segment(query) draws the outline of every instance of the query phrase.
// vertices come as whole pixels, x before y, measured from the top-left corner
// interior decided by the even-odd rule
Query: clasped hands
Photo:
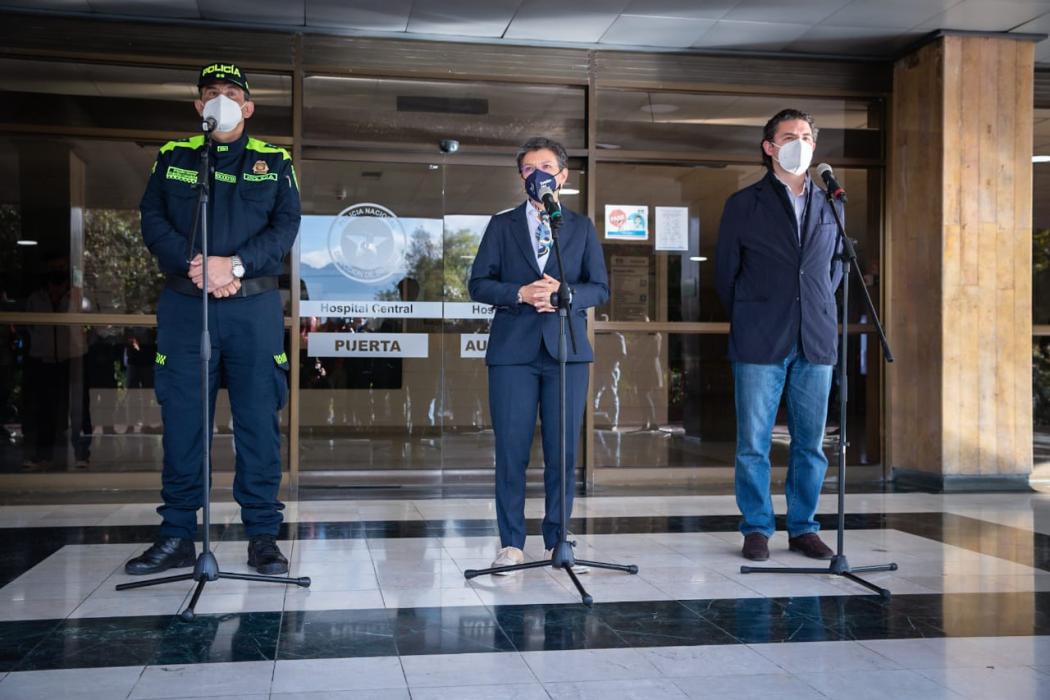
[[[523,303],[530,304],[540,313],[554,312],[557,308],[551,305],[551,295],[559,290],[561,283],[549,275],[545,273],[542,278],[520,288],[519,293]]]
[[[214,256],[208,256],[208,292],[217,298],[229,297],[237,293],[241,285],[241,280],[234,276],[232,270],[232,261],[230,257]],[[190,262],[188,275],[198,288],[204,289],[203,268],[203,259],[201,254],[197,254]]]

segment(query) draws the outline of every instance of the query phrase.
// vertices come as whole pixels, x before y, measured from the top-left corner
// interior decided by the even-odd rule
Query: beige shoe
[[[508,546],[499,550],[496,557],[491,566],[494,568],[499,567],[511,566],[524,563],[524,555],[521,549],[512,546]],[[517,572],[494,572],[494,575],[500,575],[504,576],[512,574]]]
[[[590,572],[590,567],[585,565],[579,564],[574,564],[572,568],[573,572],[578,575],[585,574]],[[554,550],[545,550],[544,554],[544,558],[548,560],[552,559]]]

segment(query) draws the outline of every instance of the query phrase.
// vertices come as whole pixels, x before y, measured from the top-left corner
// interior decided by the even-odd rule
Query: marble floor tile
[[[308,692],[271,693],[268,700],[413,700],[407,688],[402,689],[385,689],[324,691]]]
[[[578,650],[522,652],[521,656],[539,681],[543,683],[598,680],[612,680],[646,678],[655,678],[663,675],[649,660],[636,649],[620,648],[618,649],[584,649]]]
[[[897,700],[957,700],[961,697],[953,691],[914,671],[885,669],[877,671],[859,671],[798,674],[806,683],[826,696],[833,698],[843,698],[848,697],[852,700],[883,700],[888,697]]]
[[[551,683],[544,685],[552,700],[608,700],[611,696],[621,700],[676,700],[688,697],[671,679],[637,679],[629,680],[587,681]]]
[[[274,695],[284,693],[329,692],[350,690],[404,689],[406,685],[404,672],[397,657],[373,657],[369,658],[340,658],[301,660],[277,660],[271,690]]]
[[[161,666],[147,666],[131,693],[129,700],[149,700],[159,698],[199,697],[234,695],[268,694],[273,676],[274,661],[256,661],[237,663],[219,663]]]
[[[383,605],[387,608],[435,607],[458,606],[480,606],[482,602],[476,591],[472,587],[456,588],[441,588],[423,587],[421,588],[386,588],[381,590]]]
[[[1050,697],[1050,685],[1046,676],[1031,668],[1025,667],[1012,667],[1010,668],[976,668],[924,669],[917,672],[962,697],[985,700],[1001,698],[1023,698],[1027,700],[1044,700]]]
[[[182,593],[161,593],[154,591],[146,593],[140,591],[127,591],[121,596],[90,596],[69,613],[70,618],[93,618],[148,615],[173,615],[179,612],[188,600],[189,592],[189,582]]]
[[[531,684],[538,681],[518,652],[491,654],[477,653],[413,656],[402,656],[401,661],[404,668],[404,674],[410,688],[445,686],[512,684]]]
[[[827,673],[897,669],[901,666],[891,659],[876,653],[857,642],[847,641],[834,641],[832,642],[812,642],[792,644],[754,644],[751,648],[789,673],[803,674],[810,673]]]
[[[283,601],[285,610],[315,611],[320,610],[350,610],[380,608],[384,607],[383,596],[378,588],[361,590],[322,590],[314,589],[312,585],[310,589],[298,589],[294,591],[290,591]]]
[[[59,698],[74,700],[110,700],[114,698],[126,698],[138,681],[144,666],[130,666],[128,667],[86,668],[39,671],[11,672],[0,681],[0,697],[22,700],[52,700]]]
[[[495,698],[502,700],[549,700],[549,696],[543,686],[538,683],[526,684],[516,684],[510,684],[467,686],[431,687],[412,687],[411,692],[412,700],[491,700]]]
[[[660,647],[638,650],[665,677],[689,677],[733,675],[774,675],[783,672],[781,668],[746,645],[707,645],[703,646],[671,647]]]
[[[674,678],[674,682],[685,694],[689,698],[699,700],[769,700],[773,698],[796,700],[826,700],[826,696],[818,692],[797,676],[782,672],[765,674],[698,676]]]

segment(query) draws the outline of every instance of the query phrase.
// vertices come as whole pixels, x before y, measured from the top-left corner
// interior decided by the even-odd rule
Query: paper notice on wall
[[[605,238],[613,240],[628,240],[645,241],[649,239],[648,228],[648,205],[605,205]]]
[[[655,211],[655,251],[689,251],[688,233],[689,229],[688,207],[670,207],[656,206]]]

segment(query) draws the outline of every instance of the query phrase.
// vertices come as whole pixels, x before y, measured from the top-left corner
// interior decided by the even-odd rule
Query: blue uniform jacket
[[[716,290],[731,319],[729,360],[746,363],[769,364],[784,360],[800,339],[804,358],[814,364],[835,364],[837,356],[837,320],[835,292],[841,280],[841,262],[831,260],[838,246],[837,230],[832,212],[822,190],[811,183],[800,245],[795,215],[782,185],[770,171],[762,180],[729,196],[723,211],[716,251]]]
[[[518,289],[542,277],[533,252],[535,243],[529,230],[524,203],[513,210],[494,216],[485,231],[472,267],[469,285],[470,299],[498,307],[491,324],[486,360],[487,365],[526,364],[536,359],[542,342],[553,357],[558,358],[558,312],[538,313],[532,305],[517,302]],[[559,233],[566,278],[575,293],[570,319],[576,336],[577,352],[572,351],[571,340],[568,344],[568,362],[589,362],[593,360],[593,351],[587,338],[586,309],[605,303],[609,298],[608,278],[601,248],[594,225],[587,217],[562,209],[564,221]],[[543,271],[557,279],[559,277],[553,249]]]
[[[209,255],[223,256],[239,255],[246,269],[245,278],[282,274],[283,262],[297,236],[301,217],[299,190],[288,151],[249,137],[246,132],[236,142],[213,145],[211,162],[214,168],[209,209]],[[161,147],[140,206],[143,238],[150,252],[157,257],[162,272],[184,276],[188,270],[188,261],[200,251],[200,232],[196,237],[193,251],[188,250],[197,204],[198,191],[195,186],[204,136],[169,142]]]

